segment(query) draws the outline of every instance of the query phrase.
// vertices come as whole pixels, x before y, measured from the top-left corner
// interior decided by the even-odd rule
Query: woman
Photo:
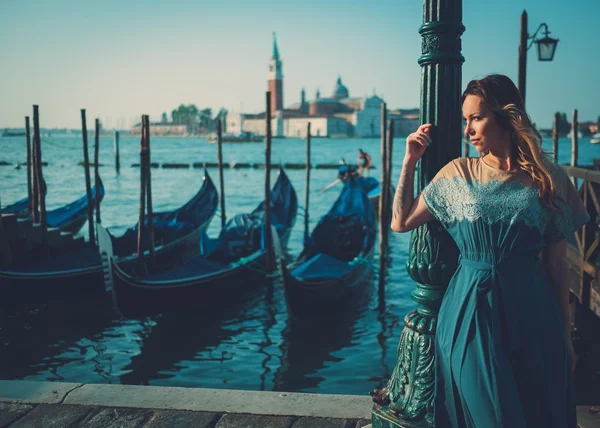
[[[550,162],[540,148],[541,136],[533,127],[514,83],[507,76],[491,75],[469,83],[462,97],[463,116],[466,122],[465,133],[481,157],[475,158],[458,158],[445,165],[415,200],[413,194],[415,164],[432,142],[430,135],[431,125],[425,124],[407,138],[406,153],[394,201],[392,229],[398,232],[407,232],[433,219],[438,220],[455,240],[461,253],[458,268],[449,285],[440,308],[436,334],[436,394],[434,404],[435,428],[455,427],[500,428],[551,427],[562,428],[575,426],[575,407],[571,399],[570,376],[575,363],[575,355],[570,337],[568,287],[565,281],[566,238],[588,221],[589,217],[575,189],[562,169]]]

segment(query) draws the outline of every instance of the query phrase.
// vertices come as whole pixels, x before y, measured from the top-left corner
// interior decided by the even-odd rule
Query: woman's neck
[[[491,150],[485,157],[485,161],[492,166],[496,168],[508,171],[515,171],[519,169],[518,165],[515,159],[510,152],[498,153],[493,153]]]

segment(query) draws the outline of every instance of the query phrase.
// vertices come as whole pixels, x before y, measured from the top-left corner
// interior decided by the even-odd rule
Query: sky
[[[80,109],[86,108],[89,128],[97,116],[107,128],[127,128],[146,113],[155,121],[181,104],[248,113],[264,111],[268,61],[272,52],[272,32],[276,32],[283,69],[284,105],[299,102],[302,87],[310,100],[319,88],[323,97],[330,94],[339,76],[353,96],[380,95],[391,109],[419,107],[420,93],[420,68],[417,62],[420,55],[423,2],[419,0],[197,0],[193,1],[73,0],[0,0],[0,127],[24,127],[24,117],[32,114],[32,104],[40,105],[40,126],[80,128]],[[538,62],[534,46],[528,52],[527,87],[527,108],[537,127],[550,127],[555,111],[567,112],[568,118],[577,107],[580,121],[595,120],[600,116],[600,57],[597,52],[600,35],[600,0],[501,0],[463,0],[463,23],[467,29],[462,37],[463,89],[470,80],[491,73],[504,73],[517,82],[518,52],[521,12],[528,11],[530,35],[544,22],[559,42],[553,62]]]

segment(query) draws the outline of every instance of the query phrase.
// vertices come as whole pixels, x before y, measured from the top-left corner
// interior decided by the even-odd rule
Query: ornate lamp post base
[[[375,404],[372,411],[372,428],[430,428],[431,426],[427,421],[408,421],[402,420],[388,412],[387,407],[383,407]]]

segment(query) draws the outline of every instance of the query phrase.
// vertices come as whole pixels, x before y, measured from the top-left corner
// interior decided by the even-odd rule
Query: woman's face
[[[510,149],[510,133],[499,125],[493,112],[489,110],[481,98],[476,95],[468,95],[465,99],[462,107],[464,120],[466,121],[465,132],[465,137],[469,138],[476,151],[480,153],[484,153],[489,151],[500,152],[504,152]]]

